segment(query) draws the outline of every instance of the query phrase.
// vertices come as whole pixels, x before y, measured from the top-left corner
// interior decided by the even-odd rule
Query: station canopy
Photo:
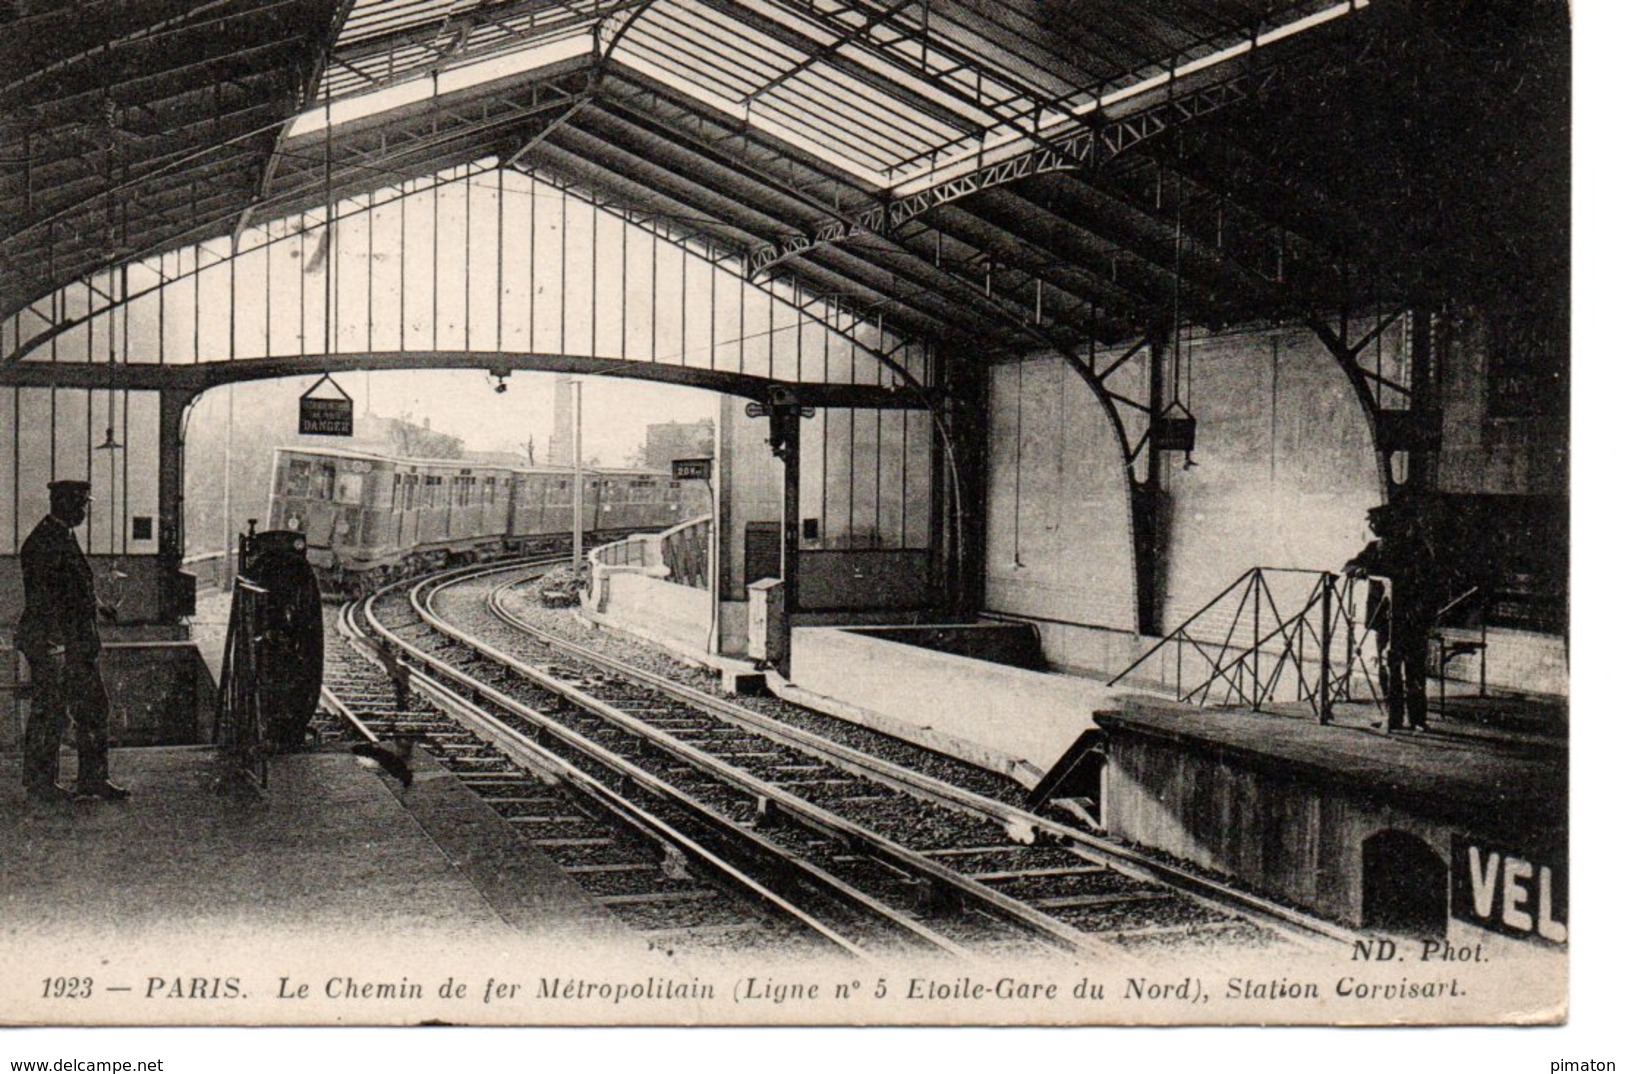
[[[11,64],[0,85],[0,317],[91,273],[475,161],[532,173],[704,240],[760,277],[785,276],[912,337],[992,351],[1125,340],[1182,322],[1212,326],[1422,297],[1441,286],[1498,288],[1562,268],[1566,252],[1567,16],[1562,2],[1399,0],[79,0],[18,0],[0,13]]]

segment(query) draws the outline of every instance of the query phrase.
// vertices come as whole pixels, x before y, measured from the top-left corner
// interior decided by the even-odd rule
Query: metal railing
[[[709,585],[710,546],[712,516],[702,516],[671,527],[661,534],[660,551],[662,563],[670,571],[665,580],[692,588],[707,589]]]
[[[234,580],[231,611],[223,656],[215,724],[215,735],[223,778],[238,772],[245,775],[261,789],[268,788],[268,759],[271,751],[266,735],[260,675],[268,591],[239,576]]]
[[[1245,706],[1256,712],[1271,703],[1306,702],[1321,723],[1329,723],[1336,703],[1353,700],[1363,687],[1364,699],[1380,698],[1374,626],[1388,617],[1387,589],[1374,602],[1369,582],[1322,571],[1258,567],[1247,571],[1109,682],[1113,686],[1172,647],[1174,692],[1179,701],[1200,705]]]
[[[658,539],[652,535],[640,534],[593,548],[588,552],[587,559],[592,565],[608,567],[651,567],[659,565],[659,550]]]
[[[223,593],[231,590],[237,566],[237,555],[219,551],[214,551],[185,556],[182,561],[182,568],[191,573],[197,578],[199,588],[213,589]]]

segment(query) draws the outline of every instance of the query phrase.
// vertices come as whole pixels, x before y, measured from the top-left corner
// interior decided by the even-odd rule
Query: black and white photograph
[[[0,14],[0,1022],[8,1026],[1562,1026],[1570,1017],[1571,366],[1573,49],[1585,24],[1554,0],[16,0]]]

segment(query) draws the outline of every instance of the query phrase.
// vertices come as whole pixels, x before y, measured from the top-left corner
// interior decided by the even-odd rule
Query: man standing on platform
[[[1426,513],[1415,497],[1408,496],[1368,511],[1369,526],[1376,538],[1343,568],[1345,574],[1359,579],[1374,575],[1391,582],[1387,630],[1376,630],[1386,672],[1384,684],[1389,712],[1388,728],[1425,730],[1428,719],[1426,693],[1429,635],[1438,610],[1440,585],[1439,565]]]
[[[50,482],[50,513],[33,530],[20,550],[26,604],[16,631],[16,646],[28,660],[33,688],[33,701],[25,733],[25,779],[28,796],[39,801],[66,801],[76,796],[57,782],[58,756],[65,721],[70,715],[75,723],[78,760],[77,796],[115,800],[129,797],[129,791],[108,781],[109,702],[98,664],[101,644],[96,622],[97,614],[113,617],[112,608],[97,601],[91,569],[72,531],[86,520],[91,496],[88,481],[65,480]]]

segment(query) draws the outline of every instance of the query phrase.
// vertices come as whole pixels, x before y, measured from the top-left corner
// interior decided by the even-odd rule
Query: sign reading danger
[[[353,437],[353,402],[340,386],[325,374],[299,398],[299,434],[304,435],[335,436]],[[325,383],[338,392],[338,397],[324,396],[319,397],[313,394]]]

